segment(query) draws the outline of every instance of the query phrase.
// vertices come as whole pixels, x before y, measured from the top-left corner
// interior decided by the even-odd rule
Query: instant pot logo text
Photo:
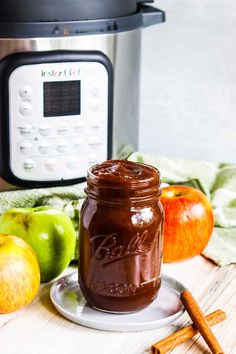
[[[70,68],[66,68],[68,69],[58,70],[53,69],[49,70],[46,70],[42,69],[41,72],[41,77],[44,78],[76,78],[80,76],[80,69]]]

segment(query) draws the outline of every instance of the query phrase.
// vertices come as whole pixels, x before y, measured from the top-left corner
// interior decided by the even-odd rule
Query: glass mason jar
[[[161,194],[160,185],[160,175],[158,170],[150,166],[122,160],[110,160],[92,167],[88,172],[86,193],[87,197],[82,207],[81,213],[79,259],[79,283],[83,294],[89,305],[99,310],[116,313],[127,313],[143,309],[153,301],[157,296],[161,283],[162,238],[163,228],[163,209],[159,199]]]

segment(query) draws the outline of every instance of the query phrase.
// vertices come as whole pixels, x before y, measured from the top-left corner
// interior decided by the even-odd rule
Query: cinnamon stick
[[[184,290],[181,294],[180,298],[186,309],[189,315],[196,327],[199,331],[210,349],[213,354],[224,354],[223,350],[220,345],[207,322],[207,321],[204,315],[193,296],[188,290]]]
[[[172,350],[179,345],[192,338],[199,333],[199,332],[195,325],[193,324],[182,329],[177,331],[171,335],[162,340],[161,340],[156,343],[151,347],[152,351],[153,354],[164,354]],[[213,326],[222,321],[226,319],[226,313],[221,310],[217,310],[212,313],[206,316],[207,321],[210,326]]]

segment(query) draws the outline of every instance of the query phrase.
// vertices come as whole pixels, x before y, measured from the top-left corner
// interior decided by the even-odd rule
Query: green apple
[[[44,282],[52,280],[62,272],[68,265],[74,255],[76,240],[76,234],[75,229],[71,220],[64,212],[45,206],[44,207],[28,208],[16,208],[10,209],[3,213],[0,219],[0,233],[11,234],[19,237],[29,243],[34,250],[37,256],[40,265],[41,279]]]

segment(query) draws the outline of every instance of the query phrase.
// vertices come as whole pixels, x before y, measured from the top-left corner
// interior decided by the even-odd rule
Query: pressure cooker
[[[140,56],[142,28],[163,22],[165,18],[164,12],[146,4],[153,1],[121,0],[10,0],[0,2],[0,130],[1,134],[0,147],[0,191],[15,188],[34,188],[74,184],[84,180],[89,166],[110,158],[124,158],[138,147],[139,121]]]

